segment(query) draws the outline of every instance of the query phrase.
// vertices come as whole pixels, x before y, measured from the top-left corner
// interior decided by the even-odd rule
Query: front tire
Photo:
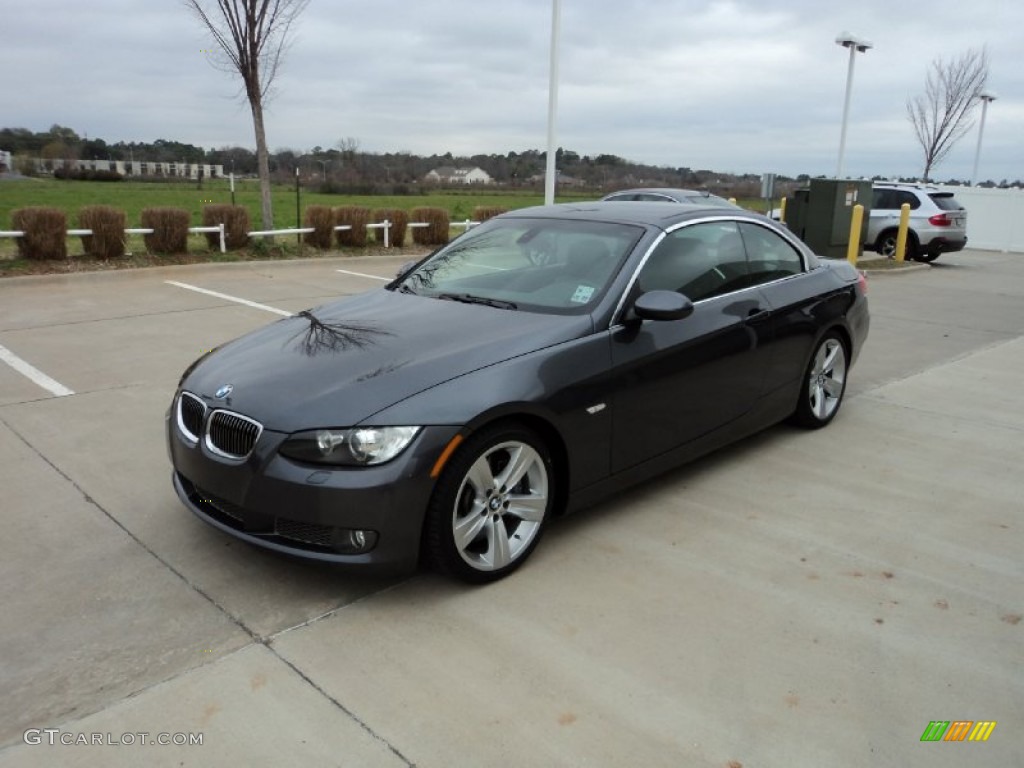
[[[536,433],[524,426],[509,423],[493,425],[471,436],[458,450],[442,473],[428,508],[424,541],[427,554],[436,569],[470,583],[484,583],[498,580],[518,568],[529,556],[538,543],[553,506],[555,483],[553,463],[545,443]]]
[[[830,332],[820,340],[806,370],[799,400],[792,419],[800,426],[810,429],[816,429],[826,426],[836,415],[841,405],[845,390],[848,367],[848,351],[842,339],[836,332]]]

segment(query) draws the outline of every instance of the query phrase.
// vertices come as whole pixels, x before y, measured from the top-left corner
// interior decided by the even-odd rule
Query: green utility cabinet
[[[809,189],[796,190],[786,205],[786,223],[793,232],[819,255],[834,258],[846,258],[853,208],[857,203],[864,206],[858,258],[861,254],[867,233],[869,215],[871,210],[873,185],[871,181],[823,179],[811,179]]]

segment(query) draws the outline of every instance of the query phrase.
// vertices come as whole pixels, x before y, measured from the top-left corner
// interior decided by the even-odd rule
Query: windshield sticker
[[[572,303],[578,303],[585,304],[590,300],[595,290],[594,287],[583,285],[579,285],[576,289],[571,299]]]

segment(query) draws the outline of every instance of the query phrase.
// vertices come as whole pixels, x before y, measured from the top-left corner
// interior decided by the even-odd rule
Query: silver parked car
[[[706,191],[670,188],[637,188],[617,191],[604,196],[601,200],[618,202],[625,201],[672,202],[694,205],[711,206],[727,208],[735,210],[736,206],[720,196],[713,195]]]
[[[962,250],[966,245],[967,212],[951,192],[942,191],[935,187],[916,184],[892,183],[875,183],[873,203],[864,246],[890,258],[895,254],[901,207],[904,203],[910,204],[910,219],[905,258],[926,262],[934,261],[941,253]]]

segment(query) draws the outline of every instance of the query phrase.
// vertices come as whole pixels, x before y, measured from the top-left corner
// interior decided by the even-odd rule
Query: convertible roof
[[[505,218],[516,217],[568,219],[600,221],[660,227],[665,227],[676,222],[713,216],[729,219],[743,219],[763,222],[769,220],[763,214],[738,209],[734,210],[712,205],[676,204],[665,202],[627,201],[588,201],[542,206],[520,209],[504,214]]]

